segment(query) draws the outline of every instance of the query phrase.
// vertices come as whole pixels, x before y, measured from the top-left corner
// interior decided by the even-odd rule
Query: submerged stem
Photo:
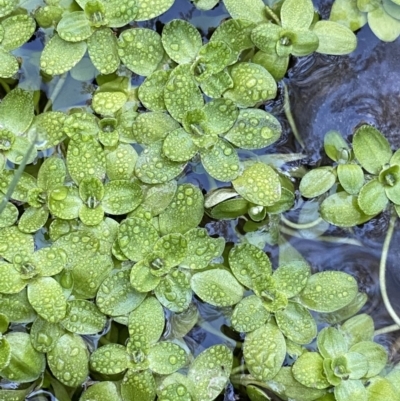
[[[54,103],[54,102],[58,96],[62,89],[66,80],[67,74],[68,73],[63,73],[65,74],[60,75],[58,80],[46,104],[43,111],[44,112],[48,111],[48,110]]]
[[[295,223],[287,219],[282,215],[281,214],[281,219],[284,224],[290,227],[298,230],[307,229],[311,228],[317,225],[323,221],[324,220],[320,217],[308,223]]]
[[[385,334],[396,331],[400,330],[400,326],[398,324],[394,324],[394,325],[387,326],[377,330],[375,330],[374,335],[375,336],[382,335],[380,334]]]
[[[289,93],[286,85],[283,80],[282,83],[284,91],[284,111],[295,138],[303,149],[305,148],[305,145],[297,129],[293,116],[291,112],[289,96]]]
[[[393,235],[396,219],[397,221],[397,215],[395,211],[392,211],[392,215],[389,222],[389,225],[384,242],[380,261],[379,272],[379,278],[381,294],[384,302],[385,307],[395,323],[400,327],[400,318],[397,314],[393,308],[388,296],[387,292],[386,283],[386,269],[387,259],[391,240]]]

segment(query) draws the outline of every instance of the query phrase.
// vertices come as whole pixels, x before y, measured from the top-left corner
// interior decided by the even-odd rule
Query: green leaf
[[[87,137],[96,138],[99,132],[99,127],[98,118],[93,114],[86,112],[76,112],[71,114],[65,119],[63,129],[64,133],[69,137],[76,141],[85,140]]]
[[[155,243],[159,237],[158,233],[154,226],[149,222],[139,218],[133,217],[125,220],[120,224],[118,235],[118,239],[119,245],[123,253],[132,261],[138,261],[143,259],[147,253],[151,251]]]
[[[18,223],[18,227],[22,232],[29,233],[34,233],[40,229],[45,225],[47,221],[49,216],[49,211],[42,207],[38,208],[30,207],[25,210],[20,219]]]
[[[292,370],[293,376],[302,384],[307,387],[319,389],[324,389],[329,387],[330,383],[326,379],[324,374],[323,363],[323,358],[316,352],[305,352],[300,356],[294,364]]]
[[[159,284],[161,280],[160,274],[165,274],[169,269],[163,268],[159,275],[154,273],[153,265],[157,265],[155,264],[161,260],[159,258],[152,261],[142,260],[137,263],[132,267],[130,275],[130,280],[132,287],[136,289],[137,291],[145,293],[154,290]]]
[[[233,127],[224,135],[227,140],[238,147],[246,149],[260,149],[268,146],[274,143],[280,138],[282,131],[281,123],[272,115],[260,109],[241,109],[238,117]]]
[[[271,323],[269,323],[247,334],[243,345],[243,352],[247,368],[256,379],[263,381],[271,379],[277,374],[281,367],[285,358],[286,352],[286,346],[284,337],[278,327]]]
[[[40,68],[46,73],[50,75],[60,75],[72,69],[81,59],[86,52],[87,46],[84,41],[73,43],[65,41],[59,37],[59,35],[55,34],[46,45],[41,54],[40,63]]]
[[[312,32],[316,34],[319,40],[319,44],[316,52],[325,54],[338,55],[343,55],[351,53],[356,49],[357,43],[357,39],[354,33],[348,28],[338,23],[331,21],[318,21],[313,27]]]
[[[320,312],[332,312],[347,305],[353,300],[356,295],[358,290],[358,286],[356,281],[353,277],[346,273],[338,271],[326,271],[314,274],[308,279],[306,286],[300,294],[300,299],[303,304],[310,309]]]
[[[107,175],[110,180],[125,180],[130,179],[133,173],[134,169],[138,156],[134,148],[129,144],[122,144],[120,143],[115,149],[106,151],[106,169]]]
[[[220,135],[228,131],[235,123],[239,114],[239,110],[233,102],[227,99],[216,99],[210,101],[206,103],[203,109],[205,113],[206,119],[206,129],[207,133],[214,135]]]
[[[124,26],[128,24],[138,16],[138,14],[143,7],[143,1],[138,2],[137,0],[112,0],[103,3],[105,8],[105,16],[108,21],[107,26],[114,28],[119,28]]]
[[[224,0],[224,4],[227,10],[233,19],[243,19],[251,21],[255,23],[265,22],[267,20],[265,12],[265,6],[262,0],[246,0],[242,1],[236,0]]]
[[[11,348],[9,343],[4,337],[0,336],[0,371],[7,367],[11,360]]]
[[[4,152],[7,158],[7,159],[16,164],[19,164],[23,162],[25,156],[28,152],[31,146],[30,142],[27,138],[23,137],[16,136],[13,144],[10,150]],[[37,156],[36,149],[33,149],[30,153],[27,160],[26,164],[32,163]]]
[[[246,62],[238,62],[231,68],[230,72],[233,82],[234,87],[224,92],[223,96],[235,102],[240,107],[252,107],[261,102],[275,98],[277,92],[277,88],[275,80],[269,72],[264,68],[257,64]]]
[[[162,391],[158,390],[158,400],[161,401],[170,401],[171,399],[175,401],[191,401],[192,399],[190,394],[186,387],[182,384],[178,383],[173,383],[166,386],[161,390]],[[214,1],[216,0],[211,0]]]
[[[57,32],[62,40],[69,42],[78,42],[83,41],[87,39],[92,35],[93,29],[90,23],[90,21],[86,16],[84,11],[75,11],[71,12],[65,12],[62,18],[57,25]]]
[[[120,316],[128,314],[139,306],[144,299],[146,295],[145,293],[140,293],[133,288],[130,283],[130,269],[119,271],[113,271],[103,282],[99,288],[96,297],[96,304],[101,312],[107,315],[114,316]]]
[[[390,161],[392,153],[388,140],[374,127],[367,125],[363,125],[355,131],[353,139],[353,147],[355,156],[365,170],[372,174],[378,174],[384,165]]]
[[[156,216],[163,212],[168,206],[171,203],[177,189],[177,182],[174,180],[168,182],[164,184],[160,184],[149,187],[146,191],[144,195],[144,199],[142,205],[145,209],[150,211],[153,216]]]
[[[197,82],[201,82],[209,78],[214,74],[221,72],[230,62],[231,56],[231,49],[224,41],[211,41],[202,46],[194,62],[191,66],[191,70],[196,79]]]
[[[160,35],[155,31],[144,28],[134,28],[123,31],[120,35],[118,41],[118,53],[122,61],[126,66],[128,68],[138,75],[147,76],[156,70],[164,55],[164,50],[162,46]],[[147,51],[152,48],[151,52]]]
[[[106,318],[92,302],[84,300],[72,300],[68,302],[66,317],[61,321],[61,325],[70,332],[77,334],[86,335],[95,334],[103,330],[106,323]]]
[[[79,184],[83,178],[91,177],[95,177],[100,180],[104,179],[106,171],[106,166],[105,155],[101,146],[96,140],[89,137],[84,138],[86,139],[76,140],[70,140],[67,153],[67,165],[69,173],[74,181]]]
[[[33,236],[29,234],[22,233],[16,226],[10,226],[12,227],[7,227],[0,230],[0,256],[9,261],[13,261],[15,254],[19,253],[23,253],[32,254],[34,250],[34,243]]]
[[[273,278],[280,292],[284,293],[288,298],[292,298],[302,291],[305,286],[310,275],[310,267],[307,262],[293,260],[291,263],[282,265],[275,270],[273,274]]]
[[[140,86],[138,90],[138,97],[140,101],[148,110],[155,111],[165,111],[166,107],[164,101],[163,90],[165,86],[169,79],[170,71],[158,70],[147,76]]]
[[[280,199],[281,195],[281,184],[278,175],[273,168],[262,163],[256,163],[244,170],[243,174],[233,181],[232,182],[234,188],[243,198],[257,205],[268,206],[272,205]]]
[[[270,315],[270,314],[264,307],[261,300],[258,296],[254,295],[250,295],[250,296],[243,298],[234,308],[231,320],[234,330],[241,332],[250,332],[255,330],[264,325],[267,321]]]
[[[202,228],[194,228],[186,232],[185,237],[187,241],[187,253],[184,259],[180,264],[181,267],[185,267],[193,270],[206,268],[213,259],[221,256],[225,246],[225,241],[223,237],[215,238],[209,237],[206,229]]]
[[[349,347],[363,341],[373,341],[374,335],[374,321],[369,315],[365,314],[360,314],[349,319],[344,322],[340,328],[340,329],[345,336]]]
[[[265,52],[260,50],[252,57],[251,62],[258,64],[265,68],[274,78],[276,81],[280,81],[285,75],[288,68],[289,56],[283,57],[279,57],[276,53],[276,51],[272,52]]]
[[[123,400],[130,400],[137,399],[143,401],[154,401],[156,394],[156,387],[154,378],[151,372],[147,370],[136,372],[130,369],[129,369],[125,375],[122,381],[121,386],[121,393]]]
[[[1,41],[1,44],[4,49],[8,51],[14,50],[18,48],[28,41],[34,33],[36,26],[35,20],[29,15],[20,14],[8,17],[1,22],[1,26],[4,30],[4,35]]]
[[[342,381],[339,385],[334,388],[334,394],[337,401],[347,401],[352,400],[367,401],[368,397],[367,392],[363,384],[360,380],[348,380],[346,381]]]
[[[13,203],[9,202],[8,201],[5,208],[0,214],[0,228],[11,226],[17,221],[19,212],[17,208]]]
[[[342,332],[332,327],[324,327],[318,334],[317,341],[318,349],[323,358],[327,359],[328,358],[332,359],[340,356],[345,354],[348,350],[348,345],[345,337]]]
[[[400,5],[398,1],[394,0],[395,1],[389,0],[383,0],[382,3],[383,8],[386,12],[388,14],[392,17],[398,20],[400,19]]]
[[[142,194],[142,190],[138,184],[127,180],[114,180],[105,184],[104,189],[104,197],[102,201],[102,207],[106,213],[117,215],[125,214],[135,209],[142,201],[143,196]]]
[[[178,370],[185,365],[187,357],[185,351],[178,345],[171,342],[166,341],[162,341],[152,346],[149,351],[148,357],[149,363],[149,367],[152,371],[156,373],[165,375],[170,374]]]
[[[176,233],[172,234],[168,234],[158,239],[154,246],[153,250],[154,254],[159,256],[163,260],[163,264],[168,268],[174,267],[180,264],[185,258],[187,254],[187,240],[183,235]]]
[[[271,277],[272,269],[271,263],[268,257],[262,250],[251,244],[241,244],[233,247],[229,254],[229,264],[232,271],[238,281],[246,287],[252,289],[254,288],[255,284],[254,280],[260,276],[264,281],[267,277]]]
[[[85,343],[81,336],[73,334],[64,334],[59,340],[56,345],[47,355],[47,361],[51,371],[56,378],[64,385],[70,387],[76,387],[84,382],[89,372],[88,371],[89,353]]]
[[[57,145],[65,139],[65,135],[62,129],[66,116],[65,114],[59,111],[47,111],[49,112],[42,113],[34,117],[33,121],[28,131],[28,137],[31,142],[36,139],[35,145],[38,150],[45,150],[53,147]]]
[[[100,347],[91,354],[90,359],[90,367],[95,371],[104,374],[108,375],[112,375],[120,373],[124,371],[129,367],[130,357],[124,345],[116,344],[107,344]]]
[[[357,0],[335,0],[332,6],[330,14],[329,20],[336,22],[348,27],[353,31],[355,31],[359,29],[367,23],[367,14],[361,12],[357,6]]]
[[[383,370],[387,363],[388,359],[388,355],[386,349],[382,345],[375,343],[371,341],[361,341],[351,347],[350,350],[351,353],[357,353],[363,355],[366,359],[367,363],[366,372],[361,376],[367,378],[371,378],[378,375]]]
[[[246,19],[232,19],[222,22],[213,33],[209,41],[223,41],[231,48],[231,55],[228,64],[233,64],[237,61],[239,56],[242,51],[253,47],[254,46],[250,36],[251,32],[255,27],[254,23],[250,21],[249,22],[247,16]]]
[[[371,379],[367,388],[368,401],[377,401],[381,399],[388,399],[395,401],[399,401],[399,396],[397,390],[393,384],[386,378],[378,376]]]
[[[133,342],[134,346],[139,349],[149,345],[155,344],[160,338],[164,329],[165,321],[163,308],[156,298],[152,297],[147,297],[134,311],[130,313],[128,326],[129,330],[130,338]]]
[[[37,317],[33,323],[31,327],[30,334],[30,339],[33,346],[37,351],[43,353],[47,353],[52,350],[55,346],[60,337],[64,334],[64,331],[60,325],[48,322],[40,317]]]
[[[65,317],[67,305],[61,286],[56,280],[50,277],[40,277],[28,285],[28,298],[30,303],[37,313],[44,319],[52,323],[56,323],[60,321]]]
[[[185,162],[190,160],[198,152],[198,148],[193,141],[191,136],[182,128],[178,128],[171,132],[167,135],[163,142],[163,152],[166,157],[171,160],[177,162]]]
[[[193,77],[191,71],[191,67],[188,63],[175,67],[171,73],[168,81],[164,88],[164,100],[166,108],[173,118],[179,122],[181,122],[186,112],[190,110],[202,108],[204,102],[202,94]]]
[[[379,7],[368,13],[368,23],[370,28],[375,35],[381,40],[385,42],[392,42],[397,39],[400,34],[400,21],[396,19],[391,16],[385,11],[383,7]]]
[[[18,62],[15,56],[10,53],[1,47],[0,48],[0,77],[3,78],[10,78],[12,77],[18,72],[19,66]]]
[[[317,326],[315,321],[308,309],[295,302],[289,302],[287,307],[284,309],[275,313],[275,318],[278,326],[284,335],[292,341],[298,344],[308,344],[316,337],[317,331]],[[296,330],[292,329],[296,326]]]
[[[311,170],[305,174],[300,183],[300,187],[299,188],[302,195],[307,198],[311,198],[316,197],[323,194],[328,191],[334,185],[336,181],[336,177],[335,170],[331,167],[320,167]]]
[[[4,261],[0,261],[0,285],[1,287],[0,292],[4,294],[12,294],[20,292],[25,287],[27,283],[21,275],[13,265],[8,263]]]
[[[34,321],[36,317],[36,314],[29,302],[27,296],[27,292],[26,288],[20,292],[16,294],[0,294],[0,307],[2,311],[9,319],[11,321],[15,323],[29,323]]]
[[[337,131],[331,130],[326,133],[324,137],[324,148],[325,152],[331,160],[336,161],[342,160],[345,162],[349,162],[350,149],[347,143],[343,138],[341,134]],[[342,157],[344,153],[345,157]]]
[[[385,189],[378,179],[373,179],[363,186],[360,191],[358,198],[358,204],[361,210],[366,214],[371,215],[375,215],[379,213],[384,210],[388,203],[388,199],[386,195]]]
[[[138,159],[135,168],[135,175],[143,182],[149,184],[157,184],[164,183],[171,180],[180,174],[185,165],[184,163],[176,162],[170,160],[163,155],[162,148],[163,141],[158,141],[150,145],[143,150]]]
[[[2,127],[12,132],[17,135],[20,135],[26,131],[30,125],[34,117],[34,112],[33,95],[32,93],[19,88],[15,88],[6,95],[0,104],[0,119],[2,122]]]
[[[212,218],[219,220],[225,220],[234,219],[238,217],[246,214],[249,208],[249,203],[246,199],[238,198],[236,199],[229,199],[218,204],[211,210],[210,214]]]
[[[212,98],[220,98],[225,91],[229,88],[233,88],[233,83],[232,79],[226,70],[225,70],[213,75],[207,79],[201,82],[200,86],[204,94]]]
[[[212,401],[222,392],[228,382],[232,367],[233,359],[232,352],[224,345],[215,345],[208,348],[199,354],[191,365],[187,376],[190,381],[196,385],[193,393],[195,400]]]
[[[93,254],[88,252],[83,252],[79,255],[83,258],[72,268],[72,275],[74,283],[73,294],[79,298],[83,298],[87,299],[95,297],[98,289],[103,281],[113,269],[113,262],[110,255]],[[96,266],[96,268],[92,267]]]
[[[34,382],[44,372],[46,365],[45,356],[34,349],[30,341],[30,337],[27,333],[19,332],[11,332],[4,336],[10,347],[11,351],[11,358],[6,368],[1,371],[1,376],[6,379],[12,382],[23,383]]]
[[[98,114],[105,116],[111,116],[115,113],[122,108],[127,100],[127,95],[123,92],[116,91],[114,92],[99,91],[94,93],[92,100],[92,107],[94,111]]]
[[[78,217],[80,209],[82,205],[82,201],[79,196],[78,188],[70,187],[59,187],[52,190],[49,195],[48,202],[48,206],[50,211],[53,215],[62,219],[69,220],[73,219]]]
[[[204,199],[201,190],[197,187],[191,184],[182,184],[184,185],[179,185],[172,201],[165,211],[159,215],[159,225],[161,234],[176,233],[184,234],[193,228],[197,227],[202,219],[204,211]]]
[[[231,144],[223,139],[219,138],[215,145],[210,149],[201,149],[200,154],[202,163],[206,171],[214,178],[220,181],[225,181],[225,182],[234,180],[239,175],[239,158],[235,149]]]
[[[133,123],[132,128],[133,134],[138,143],[146,145],[149,145],[160,140],[165,138],[168,134],[168,133],[173,131],[180,127],[178,123],[172,117],[165,113],[161,112],[145,112],[147,113],[142,113],[137,117]]]
[[[58,186],[63,185],[66,177],[66,167],[63,159],[53,156],[44,160],[44,161],[39,170],[37,180],[37,186],[44,190],[50,190]]]
[[[8,15],[16,8],[17,8],[19,3],[18,0],[5,0],[2,4],[2,6],[0,10],[0,17],[3,17]]]
[[[135,21],[145,21],[156,17],[162,14],[168,10],[173,4],[175,0],[140,0],[140,5],[138,13],[135,17]]]
[[[80,401],[89,401],[93,400],[100,401],[107,401],[111,400],[116,401],[122,401],[122,399],[115,383],[110,381],[104,381],[102,382],[98,382],[92,385],[83,392],[79,400]]]
[[[286,29],[301,30],[307,30],[310,26],[313,20],[314,16],[314,9],[313,4],[311,0],[285,0],[282,6],[280,14],[282,27]]]
[[[175,19],[170,21],[164,26],[162,34],[162,42],[164,49],[170,58],[179,64],[189,63],[193,62],[202,45],[202,39],[198,30],[190,23],[184,20],[179,19]]]
[[[154,292],[160,303],[166,308],[174,312],[182,312],[187,310],[192,300],[192,292],[188,275],[185,271],[181,271],[177,269],[174,269],[164,277],[155,289]]]
[[[339,181],[342,186],[346,192],[352,195],[357,195],[364,183],[364,176],[363,172],[361,168],[358,164],[339,164],[337,168],[337,172]]]
[[[366,215],[359,206],[357,201],[357,197],[350,195],[343,191],[330,196],[323,201],[320,209],[322,218],[326,221],[334,225],[341,227],[350,227],[361,224],[371,219],[373,216]]]
[[[219,268],[215,268],[213,269],[194,274],[191,279],[191,286],[193,290],[203,301],[216,306],[229,306],[237,304],[243,297],[244,289],[236,280],[234,276],[229,271]]]

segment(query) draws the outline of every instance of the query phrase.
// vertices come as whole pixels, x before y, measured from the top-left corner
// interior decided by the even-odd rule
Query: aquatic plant
[[[368,221],[389,207],[400,214],[400,160],[378,129],[364,125],[355,131],[351,148],[337,131],[325,136],[325,151],[334,164],[296,173],[282,167],[287,160],[303,160],[304,154],[278,155],[274,147],[288,131],[273,107],[261,107],[277,98],[285,75],[291,58],[320,53],[340,56],[352,52],[358,43],[354,32],[366,18],[382,32],[388,17],[374,18],[386,12],[396,17],[395,2],[348,2],[357,25],[344,26],[345,5],[336,0],[329,21],[320,20],[311,0],[269,1],[267,6],[262,0],[223,0],[230,17],[205,38],[195,25],[183,19],[173,19],[153,26],[154,18],[162,15],[174,5],[174,0],[77,1],[55,0],[25,2],[0,0],[0,83],[4,96],[0,103],[0,278],[0,400],[16,401],[53,395],[60,401],[154,401],[213,401],[230,385],[253,401],[269,400],[272,393],[284,400],[309,401],[398,400],[398,367],[391,369],[387,350],[374,341],[374,335],[398,329],[397,325],[375,331],[372,318],[361,311],[368,298],[352,275],[338,270],[317,271],[282,235],[292,229],[319,237],[330,224],[347,228]],[[84,82],[88,103],[59,108],[56,101],[72,79]],[[393,213],[381,258],[381,284],[385,304],[396,323],[400,322],[387,297],[384,278],[387,254],[397,215]],[[321,200],[303,207],[310,220],[294,222],[285,217],[304,196]],[[212,231],[209,224],[230,224],[236,221],[244,227],[237,230],[238,244]],[[28,43],[34,33],[44,48],[31,60],[14,52]],[[205,307],[222,317],[228,330],[218,330],[201,316]],[[31,61],[41,73],[42,88],[26,79]],[[196,330],[208,331],[214,337],[207,349],[196,340]],[[211,10],[219,0],[194,0],[195,7]],[[204,176],[208,185],[197,185],[196,174]],[[273,248],[278,259],[264,249],[267,242]]]

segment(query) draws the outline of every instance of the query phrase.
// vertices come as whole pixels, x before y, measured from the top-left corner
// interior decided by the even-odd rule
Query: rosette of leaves
[[[12,264],[5,261],[1,262],[0,288],[0,292],[4,294],[15,294],[20,292],[27,286],[28,301],[39,316],[48,321],[54,323],[59,321],[65,317],[67,305],[62,288],[58,282],[52,277],[63,271],[66,261],[66,254],[62,250],[51,247],[47,247],[34,252],[22,249],[13,253]],[[9,240],[13,239],[10,234]]]
[[[162,44],[165,51],[172,60],[179,64],[189,64],[191,73],[199,84],[212,79],[213,75],[217,74],[223,71],[226,66],[231,63],[231,50],[229,46],[225,41],[215,40],[209,42],[203,45],[201,36],[198,30],[193,25],[188,22],[183,20],[176,19],[169,22],[164,26],[161,38]]]
[[[163,401],[171,400],[184,401],[213,401],[223,391],[228,382],[233,363],[232,352],[223,344],[212,346],[206,349],[199,354],[190,365],[186,377],[180,373],[175,373],[166,377],[157,388],[158,400]]]
[[[140,187],[137,183],[126,180],[113,180],[103,184],[97,177],[88,177],[80,181],[79,188],[69,187],[59,187],[51,192],[49,203],[49,208],[53,215],[62,219],[73,219],[79,217],[82,222],[86,225],[93,226],[100,224],[104,219],[104,214],[121,215],[128,213],[136,208],[142,202],[142,191]]]
[[[120,63],[117,40],[111,28],[119,28],[133,20],[138,10],[135,0],[113,1],[90,1],[82,0],[77,2],[82,9],[81,11],[64,12],[56,28],[57,32],[46,45],[41,56],[40,65],[43,71],[50,75],[59,75],[68,71],[79,62],[87,50],[90,58],[97,69],[104,74],[109,74],[115,72]]]
[[[129,316],[128,328],[130,336],[126,347],[119,344],[107,344],[97,349],[91,356],[90,365],[93,370],[107,375],[120,373],[126,371],[121,384],[121,394],[123,399],[131,399],[135,397],[144,401],[151,401],[155,399],[156,393],[156,384],[153,374],[164,375],[172,374],[184,366],[187,360],[186,351],[178,344],[168,341],[159,341],[164,329],[165,321],[163,308],[156,298],[150,296],[136,309]]]
[[[330,20],[340,23],[350,28],[351,30],[356,31],[367,23],[374,34],[381,40],[387,42],[391,42],[397,39],[400,34],[400,0],[353,0],[349,1],[341,0],[335,0],[332,6],[330,16]]]
[[[327,221],[338,226],[349,227],[369,220],[384,210],[390,202],[399,212],[400,196],[400,152],[393,153],[387,139],[374,127],[364,124],[355,131],[352,144],[355,158],[361,166],[352,164],[344,170],[338,170],[338,176],[343,190],[330,196],[321,203],[321,216]],[[332,182],[331,171],[326,167],[322,186],[326,186],[327,181]],[[326,150],[331,153],[333,148]],[[366,171],[365,175],[361,167]]]
[[[244,170],[241,176],[232,181],[234,189],[221,188],[207,195],[205,204],[206,208],[210,208],[209,212],[210,216],[216,219],[233,219],[247,214],[253,222],[262,222],[269,219],[271,215],[279,214],[290,209],[294,201],[294,188],[292,182],[285,176],[276,172],[271,166],[261,163],[255,163]]]
[[[3,169],[6,160],[10,160],[12,163],[19,164],[23,161],[25,155],[31,150],[25,163],[31,164],[38,154],[34,148],[30,150],[31,142],[25,134],[31,124],[34,117],[34,106],[32,93],[19,88],[15,88],[6,95],[0,104],[0,119],[1,123],[0,132],[0,141],[1,169]]]
[[[15,15],[7,16],[6,18],[2,18],[0,24],[0,78],[11,78],[18,72],[19,66],[17,58],[12,53],[12,51],[18,48],[28,41],[34,33],[36,26],[35,20],[31,16],[27,15],[25,9],[23,11]],[[1,6],[0,17],[3,17],[11,12],[18,2],[11,1]]]
[[[48,200],[49,193],[54,189],[63,185],[66,177],[66,167],[64,161],[57,157],[53,156],[46,159],[39,169],[37,179],[32,177],[31,181],[29,183],[29,187],[21,188],[22,192],[24,188],[27,192],[27,202],[29,206],[20,217],[18,224],[19,229],[24,232],[30,233],[34,233],[45,225],[49,217]],[[18,195],[20,189],[18,183],[15,191]],[[13,177],[12,173],[9,178]]]
[[[324,272],[311,275],[309,265],[303,261],[295,261],[279,266],[273,273],[269,258],[256,246],[248,244],[242,244],[232,248],[229,254],[229,264],[232,271],[239,282],[256,294],[245,298],[236,306],[232,316],[232,324],[235,330],[242,332],[253,331],[265,324],[270,318],[270,313],[274,314],[275,321],[280,331],[290,340],[299,344],[309,344],[316,335],[316,323],[308,309],[323,312],[332,312],[348,305],[357,296],[357,284],[353,278],[345,273],[339,272]],[[342,291],[337,291],[335,282]],[[324,295],[319,294],[320,290]]]
[[[155,294],[160,302],[169,309],[176,312],[180,312],[188,308],[192,298],[192,291],[190,283],[190,271],[206,268],[211,260],[221,255],[225,244],[223,239],[214,239],[209,237],[204,229],[197,228],[198,220],[194,215],[195,220],[185,222],[179,227],[170,226],[167,222],[175,220],[175,216],[180,216],[176,209],[176,204],[172,200],[171,207],[159,215],[159,228],[165,235],[161,236],[151,221],[136,217],[130,217],[121,223],[118,235],[118,243],[121,251],[129,260],[138,262],[132,266],[130,273],[130,283],[135,290],[144,293],[154,290]],[[188,199],[192,198],[194,194],[193,187],[189,184],[185,184],[177,194],[177,199],[184,197]],[[168,227],[169,232],[164,231],[164,227]]]
[[[0,333],[0,377],[13,382],[22,383],[32,382],[39,378],[44,371],[46,366],[46,360],[44,355],[34,349],[31,343],[29,334],[21,332],[10,332],[4,335]],[[8,398],[7,398],[6,394],[4,400],[13,399],[15,398]],[[0,393],[1,397],[4,395]]]
[[[384,369],[388,357],[385,348],[379,344],[373,342],[373,320],[367,315],[358,315],[345,322],[339,329],[328,327],[321,330],[317,338],[318,352],[305,352],[298,358],[292,367],[292,371],[294,378],[306,387],[322,389],[334,386],[334,393],[336,401],[359,400],[379,400],[382,394],[377,394],[375,390],[365,386],[365,381],[376,377]]]

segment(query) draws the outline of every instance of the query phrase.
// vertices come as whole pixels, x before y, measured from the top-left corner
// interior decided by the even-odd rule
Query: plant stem
[[[43,112],[46,112],[54,103],[64,85],[67,75],[67,73],[63,73],[65,74],[60,75],[58,80],[44,108]]]
[[[331,236],[319,236],[317,240],[327,242],[337,243],[341,243],[349,245],[353,245],[363,247],[363,244],[359,241],[355,239],[349,238],[343,238]],[[301,236],[301,234],[296,231],[286,227],[280,225],[279,230],[284,234],[285,234],[303,239],[305,239],[305,237]]]
[[[265,5],[265,9],[267,14],[280,26],[281,26],[281,22],[277,15],[276,14],[269,6]]]
[[[7,93],[11,92],[10,91],[10,88],[8,84],[2,79],[0,79],[0,83],[3,88],[6,92]]]
[[[241,365],[237,366],[238,367],[232,369],[231,374],[232,375],[239,373],[243,373],[246,369],[246,365]]]
[[[377,330],[375,330],[374,335],[375,336],[382,335],[380,334],[385,334],[396,331],[400,330],[400,326],[398,324],[394,324],[394,325],[387,326]]]
[[[281,219],[283,223],[290,227],[298,230],[307,229],[311,228],[317,225],[324,220],[320,217],[315,220],[308,223],[295,223],[287,219],[282,215],[281,214]]]
[[[266,383],[258,381],[251,375],[237,374],[230,376],[230,381],[231,381],[233,385],[239,385],[246,386],[250,384],[253,384],[259,386],[259,387],[271,390],[271,389]]]
[[[291,112],[289,96],[289,93],[286,85],[284,81],[282,81],[282,83],[284,91],[284,111],[287,118],[290,126],[293,132],[293,134],[295,138],[303,149],[305,148],[305,145],[297,129],[293,116]]]
[[[391,240],[393,235],[395,225],[397,218],[397,214],[393,209],[389,224],[388,231],[387,231],[382,250],[379,269],[379,277],[380,287],[381,293],[385,307],[395,323],[400,327],[400,318],[397,314],[393,308],[388,296],[387,292],[386,283],[386,267],[388,254]]]

